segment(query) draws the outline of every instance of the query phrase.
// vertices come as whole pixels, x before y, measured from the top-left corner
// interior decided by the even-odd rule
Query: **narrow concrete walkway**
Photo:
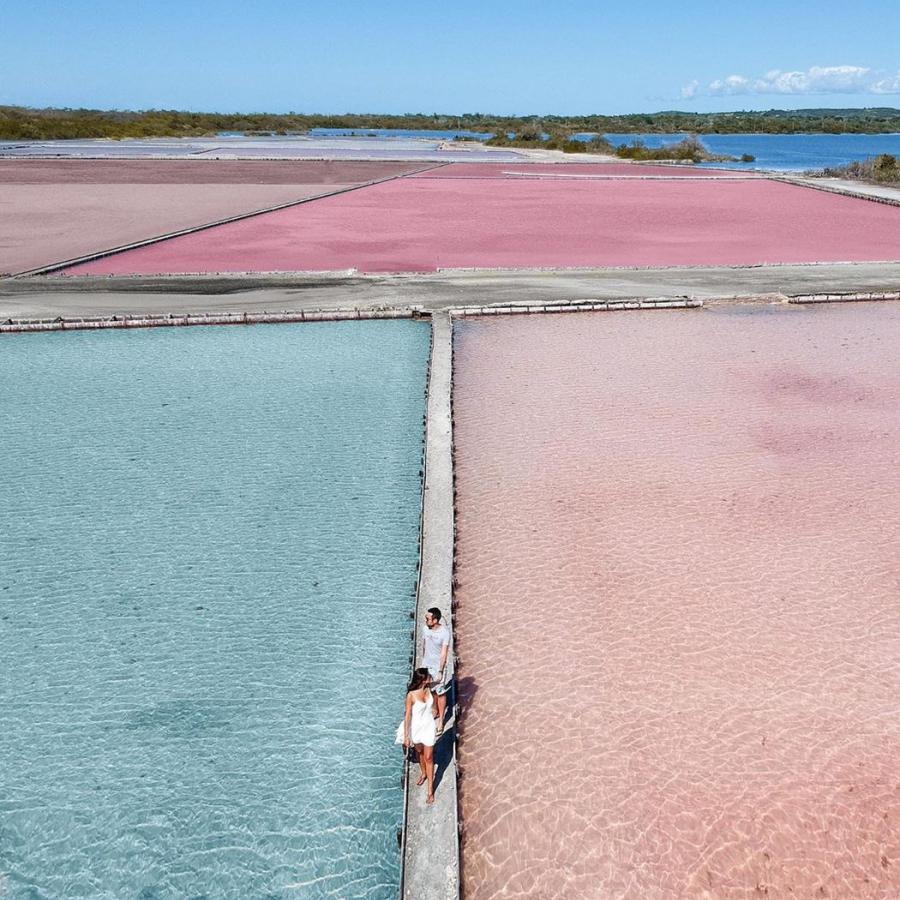
[[[117,315],[151,315],[373,308],[445,310],[463,306],[505,304],[542,304],[591,300],[694,297],[705,300],[830,292],[893,291],[900,287],[900,262],[754,266],[747,268],[709,267],[656,269],[455,271],[420,275],[359,276],[348,273],[136,278],[0,278],[0,320],[13,319],[95,317]]]
[[[432,316],[432,350],[427,405],[426,452],[422,536],[422,558],[416,612],[416,662],[420,664],[424,610],[434,606],[440,608],[446,623],[452,628],[451,602],[452,592],[454,529],[451,400],[452,378],[452,329],[450,317],[445,311]],[[435,748],[436,774],[435,804],[426,806],[426,790],[415,785],[419,765],[410,766],[407,775],[407,802],[405,820],[402,897],[406,900],[455,900],[459,895],[459,858],[455,716],[445,724],[445,731]]]
[[[846,179],[788,174],[780,176],[777,180],[783,181],[832,193],[845,194],[853,197],[878,201],[900,206],[900,187],[886,185],[872,184],[851,179]]]

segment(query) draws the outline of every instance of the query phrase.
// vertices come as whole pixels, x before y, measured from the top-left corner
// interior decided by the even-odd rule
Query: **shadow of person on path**
[[[457,680],[455,687],[453,701],[456,715],[455,722],[456,728],[460,734],[464,731],[464,725],[467,711],[471,706],[478,691],[478,686],[475,680],[472,676],[467,676]]]
[[[453,716],[453,725],[447,728],[437,740],[434,750],[435,776],[435,790],[437,790],[443,775],[453,758],[454,746],[461,731],[466,709],[471,703],[477,693],[478,688],[474,678],[469,676],[457,680],[448,697],[447,714],[448,719]]]
[[[449,766],[452,759],[454,746],[456,739],[456,728],[453,726],[446,729],[440,737],[438,738],[434,748],[434,791],[437,792],[441,783],[444,773]]]

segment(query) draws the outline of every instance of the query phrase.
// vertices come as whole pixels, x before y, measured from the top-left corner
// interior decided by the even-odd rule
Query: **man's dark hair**
[[[434,607],[427,610],[427,611],[437,622],[441,622],[442,614],[439,608]]]

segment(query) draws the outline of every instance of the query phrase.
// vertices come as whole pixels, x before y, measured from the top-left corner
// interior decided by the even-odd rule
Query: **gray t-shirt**
[[[427,667],[433,674],[437,673],[441,665],[441,653],[444,646],[450,643],[450,635],[448,627],[442,623],[434,628],[425,627],[423,631],[424,639],[424,649],[423,666]],[[447,667],[449,670],[449,658]]]

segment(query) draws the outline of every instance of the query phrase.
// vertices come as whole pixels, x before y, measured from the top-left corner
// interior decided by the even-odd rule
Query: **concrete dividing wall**
[[[453,163],[414,177],[443,178],[495,178],[500,179],[525,177],[570,178],[646,178],[650,177],[692,179],[705,178],[747,179],[765,177],[756,173],[700,168],[683,165],[658,165],[625,162],[581,163],[567,161],[563,163],[537,163],[524,161],[519,163],[505,161],[498,163]]]
[[[115,316],[101,318],[41,319],[11,319],[0,322],[0,333],[19,333],[88,330],[225,325],[279,324],[303,322],[381,319],[415,318],[419,312],[411,309],[351,309],[340,309],[252,313],[180,314],[132,316]]]

